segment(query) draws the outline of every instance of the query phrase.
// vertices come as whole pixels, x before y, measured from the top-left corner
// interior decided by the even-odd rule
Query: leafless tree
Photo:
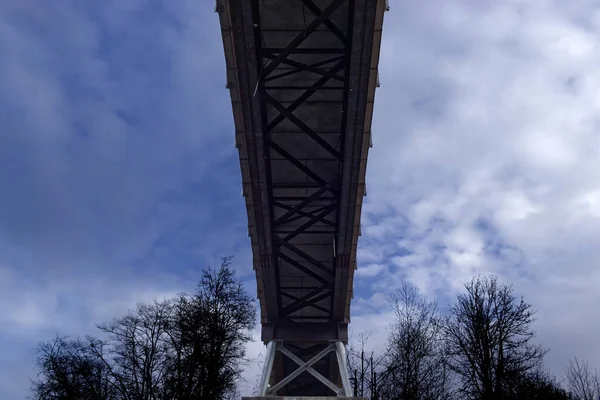
[[[247,294],[241,283],[235,279],[235,274],[231,266],[231,258],[224,258],[219,268],[209,268],[203,272],[201,281],[194,295],[181,295],[176,301],[168,331],[170,347],[174,349],[171,380],[169,386],[173,392],[174,399],[220,399],[230,395],[236,388],[236,382],[240,377],[245,358],[245,344],[251,340],[251,330],[255,327],[256,309],[253,298]]]
[[[600,375],[596,372],[591,371],[587,362],[585,361],[579,361],[576,357],[570,361],[566,369],[566,379],[568,388],[575,400],[600,400]]]
[[[539,367],[546,352],[542,347],[531,343],[535,335],[531,328],[534,318],[534,312],[529,304],[514,296],[512,287],[499,284],[497,277],[475,277],[465,286],[466,293],[459,295],[456,302],[450,309],[450,315],[444,327],[450,366],[459,376],[462,383],[461,389],[463,398],[486,400],[504,398],[511,385],[527,373]]]
[[[65,337],[58,336],[52,341],[38,345],[38,354],[37,365],[40,371],[37,380],[32,381],[32,394],[31,399],[38,400],[80,399],[99,400],[115,400],[119,398],[118,393],[106,367],[91,351],[86,342],[79,339],[69,339]]]
[[[439,315],[436,303],[428,300],[424,295],[420,294],[417,288],[404,281],[401,286],[389,299],[395,316],[389,335],[385,361],[385,367],[381,392],[384,398],[392,400],[446,400],[452,397],[452,376],[447,365],[444,354],[444,348],[442,320]]]
[[[98,326],[102,333],[102,339],[87,336],[86,340],[71,341],[58,337],[55,341],[41,344],[38,365],[40,372],[39,379],[31,384],[34,399],[95,400],[189,400],[193,399],[226,400],[239,397],[236,388],[245,359],[245,345],[251,338],[250,333],[255,324],[256,310],[253,299],[245,291],[231,267],[231,258],[225,258],[219,268],[209,268],[204,271],[196,292],[191,295],[183,294],[174,299],[139,305],[124,316]]]
[[[379,387],[381,380],[383,368],[383,356],[377,356],[374,351],[368,349],[368,344],[370,332],[361,332],[355,339],[351,338],[347,347],[347,359],[354,396],[366,397],[372,400],[377,400],[382,399]]]
[[[90,347],[109,370],[124,399],[151,400],[162,398],[162,391],[168,378],[170,349],[167,342],[167,322],[173,306],[171,301],[167,300],[160,302],[156,301],[151,304],[139,304],[135,310],[128,312],[125,316],[97,326],[107,338],[103,341],[94,341],[90,339]]]

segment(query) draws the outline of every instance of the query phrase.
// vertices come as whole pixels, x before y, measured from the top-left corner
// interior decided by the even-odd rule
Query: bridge
[[[375,90],[378,85],[378,65],[384,13],[387,9],[387,0],[216,0],[215,11],[219,13],[227,70],[227,86],[231,96],[235,129],[235,145],[238,149],[242,178],[242,194],[245,198],[261,315],[262,337],[267,349],[259,389],[260,396],[352,396],[345,347],[347,343],[362,201],[366,194],[365,177],[368,151],[371,145],[371,124]]]

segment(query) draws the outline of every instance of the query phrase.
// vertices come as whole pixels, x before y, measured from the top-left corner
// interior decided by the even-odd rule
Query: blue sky
[[[94,324],[120,314],[136,303],[193,289],[203,266],[235,253],[235,265],[251,292],[255,291],[229,97],[218,21],[212,2],[187,0],[156,1],[140,0],[75,1],[7,0],[0,2],[0,338],[0,399],[23,399],[33,372],[36,341],[51,339],[56,331],[74,335],[94,332]],[[600,162],[599,109],[600,13],[592,2],[530,1],[481,2],[433,0],[429,2],[391,2],[391,11],[386,14],[374,125],[374,147],[370,153],[352,323],[354,332],[370,329],[374,347],[382,346],[389,320],[386,296],[402,278],[443,304],[454,297],[463,283],[478,273],[496,273],[538,310],[538,339],[551,349],[545,364],[560,377],[569,357],[600,360],[598,304],[600,300],[600,245]],[[253,364],[244,375],[253,382],[259,368]],[[261,343],[249,345],[250,356],[260,355]]]

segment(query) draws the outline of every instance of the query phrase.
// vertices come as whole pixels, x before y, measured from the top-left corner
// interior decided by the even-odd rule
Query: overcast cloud
[[[94,332],[94,324],[120,314],[137,303],[193,289],[203,266],[235,253],[235,265],[251,293],[255,293],[237,155],[233,145],[233,126],[218,19],[211,1],[184,0],[149,2],[144,0],[82,1],[7,0],[0,2],[0,370],[0,399],[23,399],[33,376],[36,342],[50,339],[58,331],[74,335]],[[430,1],[424,2],[393,1],[386,16],[374,124],[374,146],[369,155],[366,199],[352,314],[352,331],[372,330],[372,345],[382,344],[388,324],[386,296],[394,283],[406,278],[443,305],[452,300],[464,282],[479,273],[496,273],[538,310],[538,340],[551,349],[545,364],[560,377],[570,356],[600,361],[600,267],[600,111],[600,12],[592,1]],[[253,364],[244,375],[252,386],[260,367]],[[258,341],[249,347],[252,357],[263,351]]]

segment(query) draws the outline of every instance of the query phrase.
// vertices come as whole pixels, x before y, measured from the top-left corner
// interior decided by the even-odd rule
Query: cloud
[[[569,357],[575,356],[595,362],[600,356],[595,337],[600,327],[594,305],[598,303],[600,249],[596,244],[599,234],[598,207],[600,144],[597,95],[600,79],[597,71],[600,16],[592,2],[566,3],[557,1],[455,2],[393,3],[384,23],[384,36],[380,66],[382,87],[377,91],[374,124],[374,147],[370,153],[367,178],[368,192],[363,209],[351,328],[352,332],[371,331],[371,346],[382,351],[392,314],[384,298],[403,280],[409,280],[444,309],[463,288],[463,284],[477,274],[497,274],[538,311],[535,327],[540,342],[551,349],[545,365],[561,379]]]
[[[0,4],[0,111],[0,326],[0,342],[4,350],[0,360],[0,398],[8,400],[25,397],[32,376],[36,341],[50,339],[58,331],[72,335],[94,333],[94,324],[121,314],[138,302],[193,290],[203,267],[230,254],[237,254],[234,265],[243,279],[251,276],[244,202],[240,194],[240,176],[233,136],[230,99],[225,88],[225,73],[218,21],[210,4],[181,0],[162,4],[143,1],[69,2],[8,1]],[[248,288],[253,291],[256,283],[247,281]]]
[[[121,313],[139,301],[192,289],[202,267],[235,252],[235,266],[252,294],[255,290],[237,157],[233,144],[233,130],[218,21],[211,4],[188,0],[149,3],[142,0],[50,3],[11,0],[0,3],[0,188],[0,344],[0,399],[23,398],[33,372],[35,341],[49,339],[57,329],[71,333],[93,331],[93,324]],[[385,298],[403,278],[412,283],[445,306],[474,274],[496,273],[538,310],[538,339],[551,349],[546,364],[560,377],[569,356],[598,361],[600,348],[593,343],[600,326],[593,305],[600,301],[599,291],[600,145],[598,110],[600,14],[591,1],[574,2],[509,0],[502,3],[436,0],[422,3],[395,2],[386,17],[374,122],[374,146],[370,154],[351,325],[353,333],[371,329],[373,346],[384,344],[390,313]],[[243,375],[252,387],[261,367],[254,362]],[[249,356],[258,358],[265,348],[258,340],[249,346]]]
[[[372,289],[384,291],[403,278],[410,280],[424,292],[445,301],[452,299],[463,283],[478,273],[496,273],[539,311],[536,326],[541,341],[552,350],[546,363],[560,377],[568,357],[600,359],[600,347],[594,345],[595,332],[600,328],[593,306],[598,300],[598,260],[600,256],[597,202],[600,151],[597,92],[600,80],[597,70],[599,26],[598,11],[586,2],[573,7],[554,1],[486,3],[457,1],[420,4],[395,4],[386,17],[380,70],[382,86],[377,93],[374,126],[374,147],[370,153],[367,182],[368,194],[363,213],[363,236],[359,245],[359,269],[373,262],[372,254],[384,254],[388,264],[396,265],[374,283]]]

